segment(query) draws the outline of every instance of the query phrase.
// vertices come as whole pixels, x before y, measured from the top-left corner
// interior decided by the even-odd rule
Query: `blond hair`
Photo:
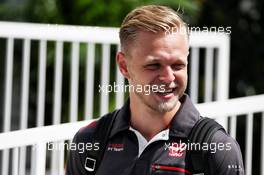
[[[127,52],[127,48],[130,44],[134,42],[139,31],[147,31],[151,32],[156,33],[163,31],[167,31],[172,28],[179,28],[184,27],[187,29],[186,25],[177,12],[170,8],[165,6],[155,5],[149,5],[145,6],[142,6],[135,9],[128,14],[124,19],[121,25],[120,31],[119,34],[121,46],[121,50],[126,53]]]

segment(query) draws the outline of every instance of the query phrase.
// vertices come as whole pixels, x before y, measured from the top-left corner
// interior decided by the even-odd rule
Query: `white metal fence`
[[[0,146],[0,150],[10,148],[12,148],[13,155],[12,172],[14,174],[20,174],[19,171],[18,152],[20,147],[29,146],[34,147],[36,152],[36,161],[35,174],[42,175],[47,174],[46,165],[46,155],[48,151],[47,145],[54,142],[59,143],[65,143],[65,140],[70,140],[77,131],[80,128],[90,123],[93,120],[79,122],[50,126],[49,126],[18,131],[16,131],[0,134],[0,140],[6,140]],[[245,147],[246,151],[245,155],[246,155],[245,161],[246,173],[248,175],[252,174],[252,154],[254,150],[252,149],[253,127],[253,115],[256,113],[262,113],[261,121],[262,125],[261,140],[261,157],[260,162],[254,162],[260,164],[261,170],[260,174],[263,175],[264,173],[264,132],[263,128],[264,124],[264,95],[260,95],[258,96],[246,97],[234,99],[218,102],[210,102],[196,105],[201,114],[205,116],[213,116],[214,118],[221,117],[226,117],[231,116],[232,123],[229,129],[229,133],[235,138],[237,136],[235,132],[236,126],[236,120],[241,114],[246,115],[246,119],[247,121],[246,126],[247,130],[246,135],[246,142]],[[55,163],[55,166],[59,168],[59,171],[52,174],[61,175],[64,173],[64,164],[65,166],[64,158],[67,157],[63,154],[60,159],[60,160]],[[62,149],[65,147],[61,147]]]
[[[119,72],[114,60],[115,52],[119,49],[118,28],[106,28],[37,24],[4,22],[0,22],[0,41],[1,47],[0,52],[2,67],[0,63],[2,71],[0,75],[0,80],[3,91],[0,92],[2,104],[0,108],[3,112],[0,118],[2,124],[2,132],[7,132],[15,130],[22,130],[31,127],[40,127],[48,125],[54,125],[67,122],[74,122],[85,119],[86,120],[92,119],[95,114],[100,115],[107,113],[109,109],[122,106],[125,96],[123,92],[112,93],[98,93],[98,85],[119,84],[124,84],[124,79]],[[190,37],[190,45],[191,45],[189,62],[190,62],[189,72],[190,76],[188,91],[194,103],[214,101],[222,101],[228,99],[229,75],[229,36],[222,33],[201,33],[193,32]],[[14,159],[19,157],[20,174],[24,175],[26,171],[28,154],[27,148],[21,148],[12,153],[13,158],[9,159],[10,154],[8,150],[2,152],[1,174],[6,175],[10,172],[9,161]],[[51,162],[50,171],[56,174],[59,170],[53,166],[63,153],[52,152],[51,157]],[[222,117],[217,120],[226,128],[228,123],[226,118]],[[36,157],[33,150],[31,154],[31,166],[34,167]],[[51,84],[52,94],[47,94],[48,84]],[[31,103],[32,97],[36,96],[36,100]],[[17,151],[21,153],[17,157]],[[51,100],[51,104],[47,103]]]

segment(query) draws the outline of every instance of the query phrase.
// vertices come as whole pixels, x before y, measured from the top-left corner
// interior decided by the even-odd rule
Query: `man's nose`
[[[170,83],[175,80],[175,77],[174,72],[170,66],[166,66],[168,67],[163,68],[161,72],[159,77],[160,81],[167,83]]]

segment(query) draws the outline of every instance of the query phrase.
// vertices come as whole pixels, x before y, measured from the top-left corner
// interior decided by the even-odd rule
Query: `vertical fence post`
[[[252,155],[253,141],[252,143],[253,139],[253,114],[251,113],[246,116],[246,144],[245,161],[245,174],[247,175],[251,175],[252,173]]]
[[[28,95],[29,89],[29,85],[30,65],[30,41],[29,39],[25,39],[24,41],[23,48],[23,64],[22,83],[21,100],[20,104],[21,106],[21,110],[20,115],[21,113],[20,125],[20,129],[25,129],[27,128],[28,116],[28,101],[29,93]],[[19,165],[19,174],[21,175],[25,175],[26,167],[26,147],[22,147],[20,148]]]
[[[236,134],[237,122],[237,116],[235,115],[233,116],[231,116],[230,127],[230,136],[234,138],[236,138]]]
[[[114,92],[116,93],[116,108],[121,108],[124,102],[124,88],[123,90],[124,82],[124,78],[119,69],[119,67],[117,63],[116,64],[116,83],[119,87],[118,88],[118,92]],[[117,52],[121,50],[120,45],[118,45],[117,50]]]
[[[54,87],[54,97],[53,102],[54,100],[53,109],[53,125],[60,124],[61,120],[61,100],[62,86],[62,82],[63,62],[63,42],[61,41],[57,41],[56,44],[55,66],[55,70]],[[56,172],[58,165],[58,157],[62,154],[61,150],[51,150],[51,174],[59,174]]]
[[[213,63],[214,59],[213,54],[213,48],[207,48],[206,51],[206,56],[205,60],[206,58],[205,73],[205,89],[204,93],[205,97],[204,101],[207,102],[212,101],[213,84]]]
[[[36,160],[35,175],[45,175],[46,165],[46,143],[45,143],[40,142],[36,144]]]
[[[103,44],[102,55],[102,61],[101,59],[102,64],[101,71],[102,71],[101,78],[101,85],[102,87],[110,85],[109,84],[109,79],[110,55],[110,45],[108,44]],[[109,104],[109,93],[107,92],[101,92],[100,107],[100,114],[101,116],[107,113],[108,112]]]
[[[44,126],[45,107],[45,95],[46,77],[46,56],[47,46],[47,42],[46,40],[42,40],[40,41],[39,54],[39,73],[38,90],[38,98],[37,115],[37,127]]]
[[[19,157],[19,148],[17,147],[15,148],[13,148],[13,154],[12,158],[13,156],[12,163],[12,175],[18,175],[19,173],[19,161],[18,163]]]
[[[261,162],[261,166],[260,164],[261,170],[261,175],[263,175],[264,173],[264,112],[262,112],[262,120],[261,124],[262,122],[261,127],[261,147],[260,145],[261,151],[261,160],[260,158]]]
[[[190,96],[192,100],[194,103],[198,103],[198,92],[199,72],[199,48],[194,47],[191,51],[191,64],[190,75],[191,73],[190,80]]]
[[[12,96],[12,90],[13,70],[13,59],[14,43],[14,39],[12,38],[8,38],[7,41],[7,47],[6,64],[6,68],[5,87],[5,94],[4,113],[4,122],[3,131],[6,132],[10,131],[11,125],[10,127],[11,121],[11,116]],[[2,173],[3,175],[8,174],[9,153],[9,152],[8,148],[7,150],[3,150],[2,165]]]
[[[224,33],[220,40],[219,47],[219,52],[217,60],[216,77],[217,75],[216,88],[216,100],[219,101],[227,100],[229,97],[229,74],[230,54],[230,39],[228,35],[224,35]],[[227,117],[221,117],[216,120],[226,129],[227,129]]]
[[[85,102],[85,119],[88,120],[93,118],[93,109],[94,91],[94,77],[95,57],[95,44],[93,43],[87,43],[87,48],[86,65],[86,77]]]
[[[74,122],[78,120],[78,96],[79,78],[79,44],[78,42],[74,42],[72,43],[71,58],[71,72],[70,97],[70,122]]]

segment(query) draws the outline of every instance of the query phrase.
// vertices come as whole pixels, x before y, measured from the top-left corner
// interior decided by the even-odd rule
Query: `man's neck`
[[[149,107],[144,104],[140,105],[136,101],[132,101],[135,99],[130,99],[131,120],[131,126],[135,129],[139,131],[148,141],[161,131],[169,127],[171,121],[176,113],[180,107],[181,104],[179,100],[175,108],[171,111],[162,113],[155,111]]]

